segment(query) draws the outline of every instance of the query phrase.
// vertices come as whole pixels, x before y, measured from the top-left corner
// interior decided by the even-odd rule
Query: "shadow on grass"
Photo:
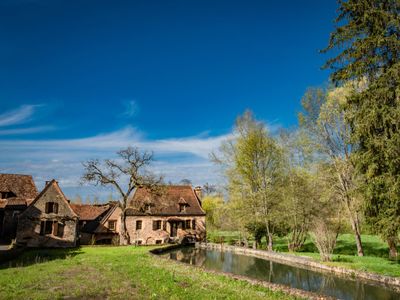
[[[337,257],[333,257],[332,261],[335,262],[340,262],[353,263],[353,259],[348,257],[343,257],[339,255]]]
[[[42,249],[27,249],[22,252],[18,257],[2,263],[0,265],[0,269],[12,268],[19,267],[24,267],[32,265],[46,262],[58,259],[68,259],[80,254],[83,253],[80,248],[66,248],[58,249],[44,248]]]
[[[362,241],[364,253],[365,256],[372,256],[377,257],[388,258],[388,247],[381,242],[377,241],[364,240]],[[352,255],[357,255],[357,248],[355,242],[349,239],[343,239],[338,241],[334,251],[335,254]]]

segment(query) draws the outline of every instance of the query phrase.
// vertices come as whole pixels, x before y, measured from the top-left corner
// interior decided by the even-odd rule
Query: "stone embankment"
[[[263,258],[293,266],[307,268],[312,270],[332,273],[337,275],[352,279],[356,279],[373,282],[382,285],[387,286],[396,291],[400,291],[400,278],[359,271],[340,267],[330,266],[317,262],[311,258],[275,252],[242,247],[211,243],[197,243],[196,247],[208,249],[213,249],[223,251],[230,251],[239,254],[243,254]]]

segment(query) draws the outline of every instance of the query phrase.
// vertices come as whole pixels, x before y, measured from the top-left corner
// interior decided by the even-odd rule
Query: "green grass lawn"
[[[152,248],[146,247],[83,247],[76,249],[66,250],[60,249],[44,250],[31,250],[26,252],[16,260],[1,267],[0,272],[0,299],[103,299],[107,298],[112,299],[295,299],[280,292],[274,292],[264,287],[251,284],[245,281],[232,279],[226,276],[208,273],[196,268],[157,257],[147,252]]]
[[[388,245],[378,237],[373,235],[362,235],[362,239],[365,256],[363,257],[358,257],[354,236],[350,234],[341,234],[338,239],[335,249],[332,262],[326,263],[328,265],[344,267],[356,270],[376,273],[391,276],[400,276],[400,261],[392,261],[388,259]],[[212,241],[218,241],[222,237],[225,242],[232,244],[240,237],[238,232],[215,231],[207,234],[207,237]],[[292,254],[297,255],[311,257],[320,262],[320,257],[317,249],[311,240],[308,238],[301,251]],[[276,237],[274,241],[274,250],[280,252],[288,252],[287,242],[286,238],[282,238]],[[265,241],[264,239],[261,248],[265,248]]]

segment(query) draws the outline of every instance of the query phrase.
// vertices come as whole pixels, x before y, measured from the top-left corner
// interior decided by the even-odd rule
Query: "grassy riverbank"
[[[392,261],[388,259],[388,246],[379,237],[372,235],[362,235],[362,239],[364,248],[365,256],[361,257],[356,256],[357,251],[354,238],[351,234],[343,234],[339,236],[333,257],[333,261],[325,264],[336,266],[344,267],[352,269],[396,277],[400,276],[400,261]],[[239,233],[235,232],[217,231],[208,233],[208,238],[209,238],[216,242],[222,240],[228,243],[232,243],[239,238]],[[292,254],[311,257],[320,262],[319,254],[317,249],[310,239],[307,240],[301,251]],[[287,252],[287,240],[284,238],[276,238],[275,240],[274,251]],[[265,249],[265,240],[263,246]]]
[[[253,285],[244,281],[232,279],[222,275],[211,274],[192,267],[179,264],[149,254],[150,247],[84,247],[73,250],[29,250],[11,265],[3,266],[0,270],[0,299],[52,299],[61,298],[88,299],[229,299],[295,299],[280,292],[274,292],[264,287]]]

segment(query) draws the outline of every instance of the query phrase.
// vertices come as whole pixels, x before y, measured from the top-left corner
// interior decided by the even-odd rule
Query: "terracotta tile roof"
[[[28,204],[27,199],[22,198],[18,197],[14,197],[6,199],[7,203],[6,206],[27,206]],[[29,200],[32,201],[32,200],[33,199]]]
[[[12,174],[0,174],[0,192],[10,192],[14,193],[16,197],[21,198],[30,199],[34,199],[38,194],[36,187],[33,180],[32,176],[28,175]]]
[[[205,215],[205,213],[201,207],[200,202],[192,187],[187,185],[163,186],[161,193],[156,194],[151,192],[145,188],[138,188],[129,203],[129,207],[127,210],[127,215],[172,215],[176,216],[181,215]],[[150,203],[150,212],[145,212],[145,204],[147,204]],[[184,204],[186,207],[184,211],[180,212],[180,204]]]
[[[70,205],[74,212],[78,215],[80,220],[83,221],[91,221],[96,219],[100,216],[110,208],[110,204],[100,205],[80,204],[70,204]]]

